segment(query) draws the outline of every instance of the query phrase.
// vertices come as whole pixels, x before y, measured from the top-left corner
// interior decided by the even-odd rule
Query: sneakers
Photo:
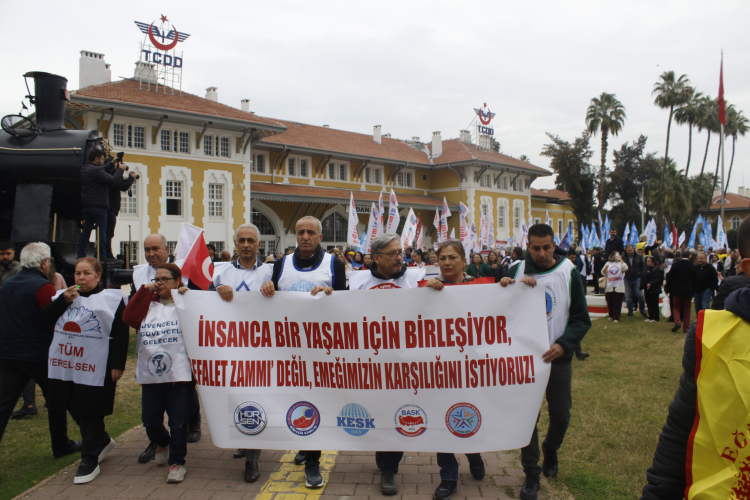
[[[477,480],[482,480],[485,476],[485,465],[483,459],[480,459],[474,463],[469,463],[470,472],[473,478]]]
[[[78,469],[74,478],[74,484],[86,484],[92,481],[100,472],[100,468],[98,464],[91,465],[87,465],[81,464]]]
[[[616,319],[612,321],[614,322],[613,323],[617,324],[620,322],[618,321],[620,320]]]
[[[537,495],[540,489],[540,482],[539,475],[530,473],[527,475],[519,495],[521,500],[537,500]]]
[[[446,500],[450,499],[452,495],[456,492],[457,488],[457,481],[442,480],[440,484],[433,494],[433,500]]]
[[[72,454],[77,452],[81,450],[82,441],[74,441],[69,439],[67,444],[63,448],[55,449],[53,447],[53,458],[60,458],[66,455]]]
[[[157,446],[155,452],[154,459],[155,463],[159,466],[166,465],[169,455],[169,447],[161,447]]]
[[[148,462],[154,459],[155,454],[157,446],[155,442],[150,442],[146,449],[144,450],[138,458],[138,462],[143,464]]]
[[[116,443],[114,439],[110,438],[110,440],[102,449],[99,453],[98,458],[98,462],[101,463],[102,461],[113,448],[115,447]]]
[[[542,449],[544,456],[542,466],[542,470],[545,477],[550,478],[556,477],[558,473],[558,462],[557,451],[551,447],[543,443],[542,445]]]
[[[167,483],[178,483],[183,481],[186,474],[186,469],[183,465],[175,464],[170,466],[167,481]]]
[[[305,476],[306,486],[309,488],[319,488],[325,485],[319,469],[319,462],[316,460],[305,460]]]
[[[387,496],[394,495],[398,493],[398,486],[395,481],[395,477],[393,473],[388,471],[382,471],[381,476],[380,485],[382,494]]]
[[[306,459],[306,451],[299,451],[296,455],[294,459],[294,464],[297,465],[301,465],[305,463]]]

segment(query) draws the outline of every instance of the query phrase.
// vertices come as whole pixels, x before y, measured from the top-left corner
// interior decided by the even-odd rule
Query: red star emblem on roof
[[[168,22],[167,16],[163,15],[161,15],[161,22],[163,23]]]

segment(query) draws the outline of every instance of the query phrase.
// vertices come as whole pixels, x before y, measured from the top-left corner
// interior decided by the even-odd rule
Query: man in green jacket
[[[570,421],[572,365],[571,361],[575,350],[591,326],[586,299],[579,271],[564,255],[555,254],[554,232],[547,224],[535,224],[528,229],[528,252],[524,261],[520,261],[509,268],[508,275],[500,281],[501,286],[507,286],[518,281],[532,287],[538,284],[545,287],[547,322],[550,347],[542,356],[543,362],[552,364],[546,391],[549,416],[549,429],[542,445],[544,458],[541,469],[538,464],[540,453],[536,425],[529,444],[522,449],[522,464],[526,478],[519,497],[524,500],[536,500],[540,485],[539,475],[542,471],[546,477],[555,477],[558,472],[557,452],[561,446]]]

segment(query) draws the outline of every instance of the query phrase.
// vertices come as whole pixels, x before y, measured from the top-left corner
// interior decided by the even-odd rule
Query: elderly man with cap
[[[51,263],[50,247],[43,243],[30,243],[22,249],[20,259],[21,271],[6,281],[0,289],[0,441],[14,407],[29,379],[33,378],[40,387],[46,400],[48,396],[48,356],[54,333],[42,320],[41,310],[51,302],[56,290],[47,277]],[[69,440],[67,433],[67,411],[48,409],[48,416],[53,456],[57,458],[80,451],[82,442]]]
[[[276,291],[306,292],[315,295],[321,291],[330,296],[334,290],[346,290],[345,266],[343,262],[323,250],[320,244],[322,240],[322,225],[319,219],[312,216],[303,216],[296,223],[297,250],[274,262],[271,280],[264,283],[261,287],[261,291],[265,297],[273,297]],[[305,464],[305,476],[306,486],[310,488],[319,488],[325,485],[319,469],[320,450],[313,451],[300,451],[294,459],[296,465]]]
[[[163,264],[168,263],[170,255],[169,247],[166,238],[160,234],[152,234],[144,239],[144,252],[147,263],[134,266],[133,271],[133,287],[131,293],[131,297],[144,285],[151,283],[155,278],[157,268]],[[200,402],[197,393],[194,389],[190,399],[190,410],[188,432],[188,443],[194,443],[200,440],[201,436],[200,424],[201,420],[200,411]],[[155,458],[157,444],[151,441],[138,459],[139,463],[147,463]]]

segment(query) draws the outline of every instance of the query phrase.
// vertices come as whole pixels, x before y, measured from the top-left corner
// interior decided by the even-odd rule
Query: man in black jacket
[[[78,243],[77,258],[86,257],[85,249],[89,242],[92,229],[96,225],[100,231],[100,260],[106,260],[105,244],[107,236],[107,222],[109,203],[109,192],[108,187],[117,185],[122,181],[123,170],[118,167],[113,174],[107,173],[112,169],[113,163],[104,164],[104,151],[96,149],[89,154],[89,161],[81,169],[81,202],[84,222],[81,235]]]
[[[686,335],[682,365],[684,370],[680,377],[679,386],[669,407],[667,420],[663,428],[656,448],[652,465],[647,471],[647,483],[643,488],[641,500],[681,499],[685,497],[687,453],[689,437],[695,423],[696,411],[696,338],[697,322],[693,322]],[[734,292],[726,299],[726,310],[739,316],[746,321],[750,321],[750,289],[744,288]],[[750,218],[746,218],[741,225],[738,234],[738,241],[742,255],[750,255]],[[738,263],[747,276],[750,272],[750,259],[746,258]]]
[[[617,237],[617,229],[610,229],[610,238],[606,242],[604,252],[606,261],[608,260],[611,253],[617,251],[622,256],[624,252],[624,245],[622,239]]]
[[[711,304],[711,309],[716,310],[724,310],[726,298],[733,292],[739,289],[750,286],[750,277],[743,272],[739,265],[741,258],[738,251],[735,255],[737,274],[729,276],[723,280]]]
[[[712,265],[707,262],[707,257],[704,252],[700,252],[697,257],[696,274],[695,307],[696,311],[696,315],[702,310],[710,308],[710,303],[714,290],[718,289],[718,277],[716,269]]]
[[[626,252],[624,256],[624,262],[628,265],[628,269],[624,275],[625,291],[628,310],[628,316],[633,316],[636,307],[640,310],[641,314],[648,320],[648,317],[646,313],[645,302],[642,291],[640,288],[640,278],[645,266],[644,258],[636,252],[632,244],[626,245]]]
[[[129,190],[132,186],[135,180],[136,173],[132,172],[126,178],[120,178],[119,184],[109,185],[109,204],[107,221],[106,240],[104,244],[107,258],[114,259],[114,255],[112,251],[112,239],[113,239],[118,215],[121,207],[121,193]],[[121,166],[121,163],[116,160],[109,173],[114,173],[117,167]]]
[[[594,274],[593,272],[594,290],[594,294],[600,294],[602,293],[601,289],[599,285],[599,278],[601,278],[603,268],[606,263],[606,259],[604,253],[600,247],[595,247],[593,255],[593,266]]]
[[[673,297],[673,313],[675,324],[671,332],[677,332],[681,326],[686,333],[690,323],[691,307],[692,299],[695,292],[695,284],[696,280],[695,267],[689,260],[683,258],[686,252],[677,251],[675,255],[675,259],[667,276],[667,292]]]

